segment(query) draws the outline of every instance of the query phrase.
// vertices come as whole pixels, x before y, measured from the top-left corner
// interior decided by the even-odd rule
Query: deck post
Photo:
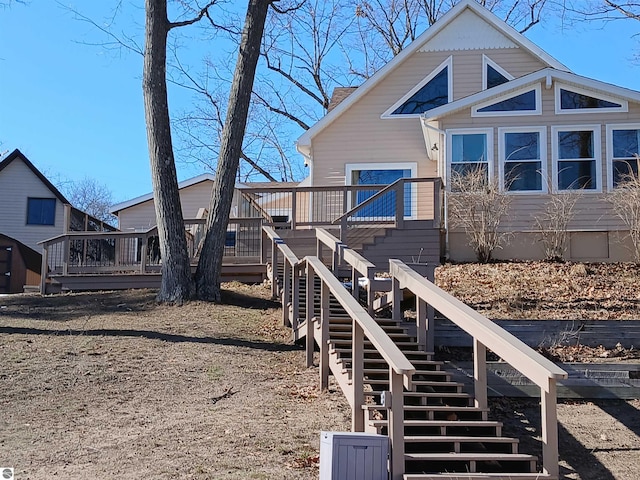
[[[305,326],[306,334],[305,341],[306,339],[306,364],[307,368],[313,366],[313,358],[315,342],[313,328],[314,330],[314,299],[315,295],[314,288],[314,281],[315,273],[312,267],[309,263],[306,263],[306,322]]]
[[[433,183],[433,207],[434,227],[437,228],[440,226],[442,219],[442,181],[439,179],[435,179]]]
[[[396,219],[395,223],[395,227],[402,230],[404,222],[404,187],[405,183],[403,181],[398,183],[398,186],[394,187],[396,195],[395,214]]]
[[[329,343],[330,303],[330,291],[328,285],[322,281],[321,290],[321,309],[320,322],[321,332],[320,359],[320,386],[321,390],[326,390],[329,386]]]
[[[148,236],[146,235],[140,238],[141,242],[141,245],[140,271],[142,274],[146,273],[147,259],[148,240]]]
[[[292,187],[291,194],[291,220],[290,218],[291,226],[291,230],[296,230],[297,222],[297,208],[296,189]]]
[[[353,397],[352,408],[352,432],[363,432],[365,424],[365,412],[362,407],[364,404],[363,380],[364,374],[364,333],[360,324],[356,321],[352,319],[352,363],[351,365]]]
[[[389,380],[391,396],[391,407],[388,411],[388,434],[391,444],[391,454],[390,463],[392,480],[403,480],[405,466],[404,431],[404,426],[403,422],[404,418],[403,382],[402,375],[398,374],[390,367],[389,370]]]
[[[359,287],[358,276],[358,272],[355,267],[352,267],[351,272],[352,295],[355,299],[359,299],[360,285]]]
[[[558,435],[557,412],[557,387],[555,379],[550,378],[546,389],[541,388],[541,430],[543,457],[543,472],[553,478],[559,478],[558,451]]]
[[[70,258],[70,240],[68,235],[65,235],[63,242],[63,247],[62,270],[62,275],[68,275],[68,270]]]
[[[347,245],[348,241],[347,236],[348,220],[346,216],[342,216],[340,223],[340,240]],[[346,189],[344,189],[343,199],[342,214],[346,213],[348,210],[348,203],[349,191]]]
[[[487,408],[488,403],[487,398],[487,377],[486,354],[486,346],[475,338],[473,339],[474,361],[474,403],[477,408]]]
[[[41,266],[40,292],[42,296],[46,294],[46,282],[48,275],[48,254],[49,246],[45,243],[43,247]]]
[[[290,300],[291,292],[291,287],[290,278],[292,274],[292,267],[287,258],[283,258],[283,277],[282,300],[282,305],[283,325],[286,327],[291,326],[289,315]]]

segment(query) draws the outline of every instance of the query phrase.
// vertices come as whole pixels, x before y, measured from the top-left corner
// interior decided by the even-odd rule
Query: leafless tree
[[[95,179],[89,177],[85,177],[78,181],[72,181],[66,182],[62,189],[72,206],[104,222],[114,225],[116,218],[108,211],[113,202],[113,194],[109,188]]]
[[[143,91],[149,154],[154,198],[162,263],[162,282],[157,297],[158,301],[180,304],[194,296],[195,288],[191,272],[180,200],[171,134],[171,129],[168,102],[166,71],[167,61],[167,38],[170,31],[175,28],[194,24],[205,17],[211,20],[210,9],[217,1],[210,1],[190,18],[186,20],[170,22],[167,13],[167,0],[145,0],[146,19],[143,76]]]
[[[502,247],[508,240],[510,233],[500,229],[500,224],[509,212],[512,197],[505,192],[500,190],[498,182],[495,177],[488,178],[486,170],[482,168],[472,168],[462,172],[453,172],[450,184],[450,191],[447,195],[447,208],[450,227],[463,229],[478,261],[482,263],[489,262],[495,250]]]
[[[225,242],[226,229],[229,219],[237,169],[240,158],[257,64],[259,59],[261,43],[268,10],[273,0],[250,0],[248,7],[229,98],[228,108],[222,135],[220,153],[206,225],[206,234],[196,273],[197,294],[200,299],[218,302],[221,300],[220,281]]]

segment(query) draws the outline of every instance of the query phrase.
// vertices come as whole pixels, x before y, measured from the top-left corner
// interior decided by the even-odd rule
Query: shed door
[[[4,246],[0,245],[0,293],[10,293],[10,283],[12,252],[12,246]]]

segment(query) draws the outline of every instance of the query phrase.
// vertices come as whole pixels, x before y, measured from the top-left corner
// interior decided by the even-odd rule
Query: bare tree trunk
[[[172,145],[166,81],[166,58],[167,38],[171,25],[167,17],[167,0],[145,0],[146,20],[143,83],[144,104],[151,172],[162,262],[162,281],[157,300],[163,302],[181,303],[193,297],[194,291],[194,284],[191,274],[178,186]]]
[[[271,0],[250,0],[248,7],[235,71],[231,88],[227,114],[223,131],[219,158],[206,225],[206,235],[196,274],[197,298],[217,302],[221,301],[220,283],[226,233],[235,185],[235,179],[242,150],[242,146],[255,74],[266,17]]]

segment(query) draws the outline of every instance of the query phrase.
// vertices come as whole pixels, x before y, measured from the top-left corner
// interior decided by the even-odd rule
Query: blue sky
[[[91,25],[77,20],[72,13],[52,1],[34,1],[26,7],[16,3],[11,9],[0,9],[0,147],[0,151],[19,149],[40,169],[53,180],[60,178],[75,180],[90,176],[107,185],[114,194],[114,202],[122,201],[151,191],[141,85],[142,59],[138,54],[105,50],[102,46],[88,45],[102,39]],[[576,73],[640,91],[640,66],[632,61],[639,42],[633,37],[640,29],[640,22],[628,20],[605,25],[585,24],[568,29],[561,29],[557,20],[534,27],[527,35],[533,41]],[[79,2],[76,8],[92,18],[104,18],[108,12],[103,2]],[[191,99],[189,93],[173,89],[170,93],[170,104],[175,111],[186,109]],[[180,181],[202,172],[186,166],[178,165]],[[135,28],[141,31],[143,27],[140,22]],[[141,10],[138,21],[144,21]]]

